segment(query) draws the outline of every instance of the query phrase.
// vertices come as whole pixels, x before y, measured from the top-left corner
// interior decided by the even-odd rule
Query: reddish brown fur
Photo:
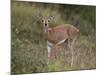
[[[45,35],[46,39],[50,42],[54,44],[55,44],[62,40],[66,38],[67,39],[73,40],[75,37],[78,37],[76,36],[79,31],[77,28],[71,25],[67,24],[64,25],[60,25],[56,27],[50,28],[48,28],[48,31]]]

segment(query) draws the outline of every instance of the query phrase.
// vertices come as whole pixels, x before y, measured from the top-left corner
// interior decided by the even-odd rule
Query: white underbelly
[[[67,40],[65,39],[62,40],[57,42],[56,45],[59,45],[65,42]],[[53,45],[53,43],[52,43],[48,41],[47,40],[47,45],[50,47],[54,46]]]

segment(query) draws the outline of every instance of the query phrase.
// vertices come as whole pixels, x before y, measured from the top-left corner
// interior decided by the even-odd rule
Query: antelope
[[[47,46],[48,58],[47,64],[49,64],[50,54],[51,56],[51,51],[52,47],[58,48],[56,47],[64,43],[65,43],[66,39],[68,42],[65,44],[67,44],[71,52],[71,67],[73,64],[73,56],[74,58],[73,53],[73,47],[77,37],[77,35],[79,31],[79,29],[78,29],[72,25],[71,24],[67,24],[59,25],[55,27],[51,27],[50,29],[49,24],[50,20],[54,18],[51,16],[47,17],[42,17],[43,31],[45,37],[47,42]],[[55,55],[57,55],[56,53]]]

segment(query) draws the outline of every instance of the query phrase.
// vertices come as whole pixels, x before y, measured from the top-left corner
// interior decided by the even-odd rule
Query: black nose
[[[44,25],[47,26],[47,24]]]

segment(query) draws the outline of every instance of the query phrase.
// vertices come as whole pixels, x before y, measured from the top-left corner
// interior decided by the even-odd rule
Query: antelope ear
[[[37,13],[37,18],[40,20],[42,20],[43,17],[41,13]]]
[[[48,19],[48,21],[50,21],[54,19],[54,16],[49,16]]]

